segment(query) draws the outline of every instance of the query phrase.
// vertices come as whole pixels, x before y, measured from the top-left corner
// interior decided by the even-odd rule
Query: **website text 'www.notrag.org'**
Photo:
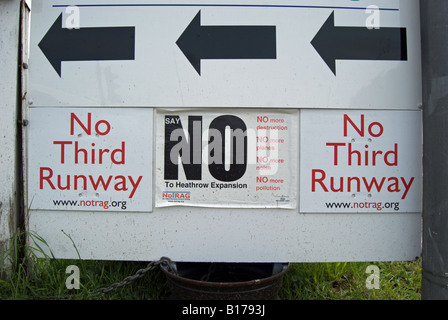
[[[53,204],[56,206],[60,206],[83,207],[93,207],[106,209],[117,208],[124,210],[126,210],[127,206],[126,205],[126,201],[109,201],[89,200],[53,200]]]
[[[374,209],[378,211],[382,211],[384,209],[392,209],[396,211],[399,211],[399,202],[384,202],[386,203],[378,202],[352,202],[354,203],[348,202],[327,202],[326,205],[327,208],[332,209]]]

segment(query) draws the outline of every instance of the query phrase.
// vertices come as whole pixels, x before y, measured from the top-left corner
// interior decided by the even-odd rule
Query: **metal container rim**
[[[289,268],[289,263],[277,263],[282,265],[281,271],[265,278],[249,280],[248,281],[230,282],[222,282],[204,281],[186,278],[175,274],[169,271],[167,267],[163,265],[160,266],[162,270],[168,278],[170,278],[175,281],[192,285],[210,287],[229,287],[227,288],[259,285],[272,282],[278,279],[283,277]]]

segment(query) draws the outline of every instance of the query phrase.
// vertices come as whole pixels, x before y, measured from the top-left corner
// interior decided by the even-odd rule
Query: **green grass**
[[[115,261],[57,260],[50,254],[44,254],[46,245],[45,240],[34,234],[29,235],[34,241],[33,247],[19,245],[24,235],[13,237],[9,251],[2,247],[0,255],[0,266],[7,260],[15,272],[10,273],[8,279],[0,280],[0,300],[55,299],[83,299],[159,300],[168,298],[170,293],[163,272],[158,268],[149,272],[143,277],[113,292],[99,295],[90,294],[98,289],[122,281],[126,276],[134,275],[136,271],[147,266],[145,262]],[[420,289],[421,285],[421,260],[409,262],[389,262],[325,263],[295,263],[291,265],[283,280],[283,285],[279,292],[280,298],[284,300],[417,300],[421,299]],[[80,271],[80,289],[67,290],[65,282],[68,276],[65,269],[70,265],[76,265]],[[379,268],[379,289],[366,289],[366,279],[370,274],[366,273],[366,268],[373,264]],[[37,255],[46,257],[37,259]]]
[[[421,260],[408,262],[375,262],[369,263],[365,262],[343,263],[326,263],[292,264],[284,279],[283,286],[280,292],[281,298],[291,300],[421,300]],[[368,289],[366,286],[366,280],[370,273],[366,273],[366,268],[370,265],[376,265],[379,269],[379,289]]]

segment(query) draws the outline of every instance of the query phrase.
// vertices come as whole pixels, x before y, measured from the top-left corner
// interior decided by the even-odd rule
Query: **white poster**
[[[298,164],[297,139],[298,111],[282,112],[267,110],[228,110],[220,109],[215,111],[183,110],[166,111],[161,109],[156,115],[157,140],[156,163],[156,206],[160,207],[181,205],[186,206],[252,208],[282,208],[293,209],[297,208],[297,168]]]
[[[153,109],[109,109],[105,108],[95,109],[74,108],[70,109],[39,108],[30,110],[28,133],[28,202],[32,209],[99,211],[152,211],[152,155],[153,133]]]
[[[301,213],[335,212],[379,212],[421,212],[422,176],[422,135],[421,112],[414,111],[302,110],[301,117],[300,209]]]

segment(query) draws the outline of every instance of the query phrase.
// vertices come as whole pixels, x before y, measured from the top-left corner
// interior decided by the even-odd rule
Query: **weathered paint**
[[[0,130],[0,234],[0,244],[7,244],[8,240],[14,232],[17,226],[17,208],[18,203],[16,198],[18,185],[16,177],[17,175],[17,145],[16,141],[17,133],[17,120],[18,60],[20,14],[21,2],[18,0],[9,0],[7,1],[0,1],[0,58],[0,72],[1,76],[0,87],[0,117],[1,121]]]

